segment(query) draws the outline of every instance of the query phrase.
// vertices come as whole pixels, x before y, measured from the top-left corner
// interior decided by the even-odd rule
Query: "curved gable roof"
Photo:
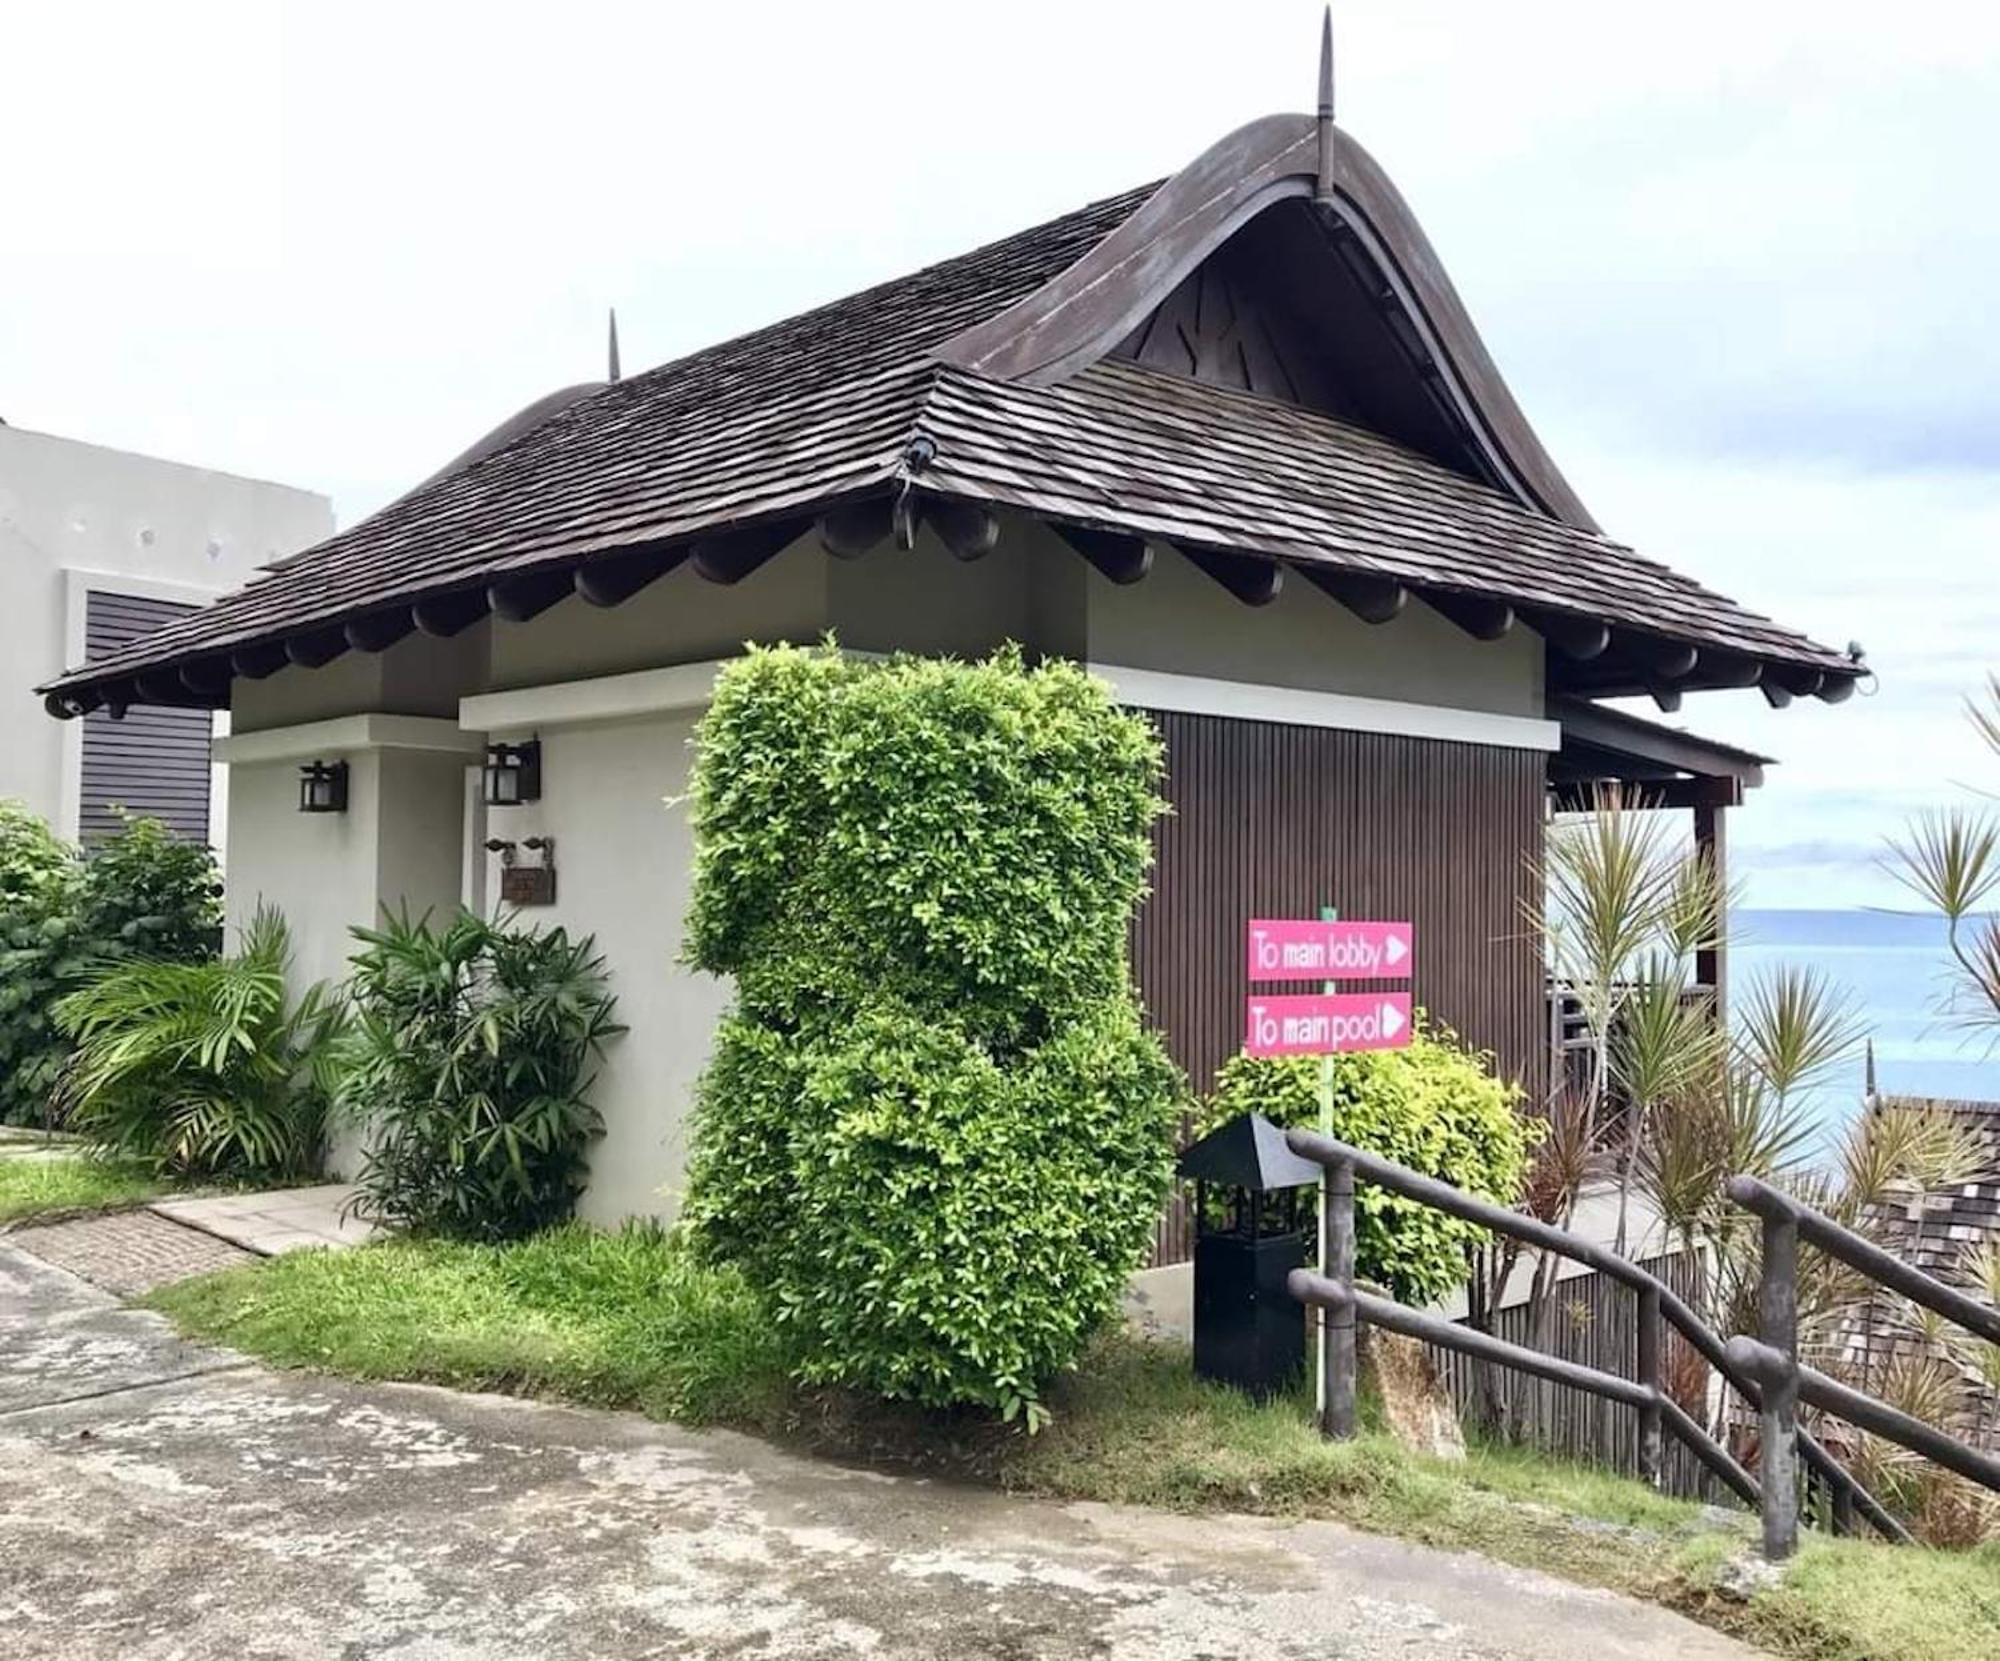
[[[1331,169],[1320,179],[1321,127],[1311,116],[1277,114],[1243,126],[1196,159],[1062,274],[998,315],[964,332],[939,350],[942,360],[981,374],[1036,385],[1056,384],[1110,354],[1178,284],[1254,219],[1283,201],[1312,201],[1335,246],[1379,284],[1379,302],[1399,315],[1410,332],[1411,373],[1433,382],[1496,481],[1524,503],[1581,530],[1599,529],[1534,433],[1501,376],[1416,217],[1377,162],[1350,136],[1329,128]]]

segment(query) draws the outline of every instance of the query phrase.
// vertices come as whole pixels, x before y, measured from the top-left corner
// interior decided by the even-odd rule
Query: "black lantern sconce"
[[[329,763],[314,761],[300,767],[299,811],[303,813],[343,813],[347,811],[349,768],[345,760]]]
[[[496,743],[488,746],[483,774],[485,804],[494,807],[510,807],[538,801],[542,793],[541,746],[538,739],[520,744]]]

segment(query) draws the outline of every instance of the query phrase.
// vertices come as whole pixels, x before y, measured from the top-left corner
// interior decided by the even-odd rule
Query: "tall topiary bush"
[[[1512,1205],[1520,1196],[1535,1131],[1517,1109],[1519,1090],[1491,1075],[1485,1057],[1461,1045],[1453,1033],[1419,1016],[1407,1048],[1330,1057],[1334,1137],[1504,1205]],[[1401,1300],[1420,1305],[1437,1300],[1466,1280],[1468,1251],[1482,1240],[1485,1231],[1363,1181],[1356,1187],[1356,1266],[1358,1275],[1385,1285]],[[1316,1057],[1258,1058],[1240,1055],[1224,1064],[1202,1119],[1210,1129],[1244,1112],[1258,1112],[1282,1127],[1320,1128],[1322,1061]]]
[[[1040,1388],[1109,1312],[1144,1251],[1164,1195],[1182,1086],[1158,1039],[1144,1028],[1126,970],[1126,932],[1148,871],[1162,755],[1148,723],[1115,707],[1103,686],[1067,664],[1027,668],[1014,652],[974,665],[913,659],[862,664],[822,649],[756,651],[724,672],[700,730],[691,797],[697,851],[687,953],[700,968],[735,977],[737,996],[700,1089],[685,1215],[710,1252],[739,1264],[795,1338],[801,1376],[933,1405],[975,1403],[1038,1420]]]

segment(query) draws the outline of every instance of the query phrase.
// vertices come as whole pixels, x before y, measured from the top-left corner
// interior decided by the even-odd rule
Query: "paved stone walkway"
[[[253,1254],[214,1236],[140,1209],[18,1229],[4,1237],[13,1244],[120,1297],[135,1297],[167,1283],[257,1260]]]
[[[331,1183],[288,1189],[258,1191],[156,1201],[150,1208],[155,1213],[266,1256],[309,1247],[339,1248],[363,1243],[375,1235],[375,1227],[347,1213],[356,1190],[349,1184]]]
[[[1745,1661],[1751,1652],[1660,1610],[1477,1559],[1360,1535],[1335,1526],[1049,1504],[798,1458],[748,1438],[658,1426],[632,1416],[276,1372],[179,1341],[165,1326],[0,1241],[0,1654],[14,1661],[538,1661],[633,1657],[1031,1661],[1641,1661]]]

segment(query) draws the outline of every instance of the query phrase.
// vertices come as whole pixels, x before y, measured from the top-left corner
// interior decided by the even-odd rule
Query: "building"
[[[291,487],[228,475],[0,424],[0,660],[16,685],[30,684],[117,650],[247,582],[261,566],[331,535],[334,515],[327,498]],[[188,838],[219,841],[225,814],[211,798],[213,715],[204,707],[164,706],[135,709],[120,723],[102,708],[70,724],[16,723],[0,749],[0,798],[19,798],[69,839],[90,843],[116,828],[115,806],[159,817]]]
[[[155,708],[231,711],[232,917],[267,899],[291,918],[307,974],[340,973],[350,927],[387,905],[486,904],[507,855],[556,867],[553,903],[530,915],[598,936],[629,1026],[596,1086],[608,1124],[583,1210],[598,1219],[672,1204],[689,1094],[728,991],[676,962],[691,859],[685,816],[671,809],[715,670],[747,641],[839,639],[846,649],[978,654],[1008,640],[1090,664],[1164,732],[1175,813],[1160,829],[1156,890],[1134,932],[1134,966],[1149,1009],[1198,1083],[1240,1042],[1243,918],[1340,909],[1416,922],[1418,999],[1535,1087],[1549,1064],[1543,969],[1518,909],[1552,798],[1606,778],[1640,783],[1720,837],[1721,814],[1755,778],[1758,759],[1598,707],[1605,697],[1755,688],[1773,703],[1847,697],[1862,667],[1630,550],[1600,531],[1518,409],[1410,210],[1374,160],[1332,121],[1329,74],[1319,115],[1272,115],[1230,134],[1175,175],[818,310],[572,398],[203,613],[43,686],[49,711],[66,719]],[[540,790],[528,805],[486,807],[477,786],[482,759],[501,761],[533,760]],[[345,812],[301,814],[301,767],[345,765]]]

